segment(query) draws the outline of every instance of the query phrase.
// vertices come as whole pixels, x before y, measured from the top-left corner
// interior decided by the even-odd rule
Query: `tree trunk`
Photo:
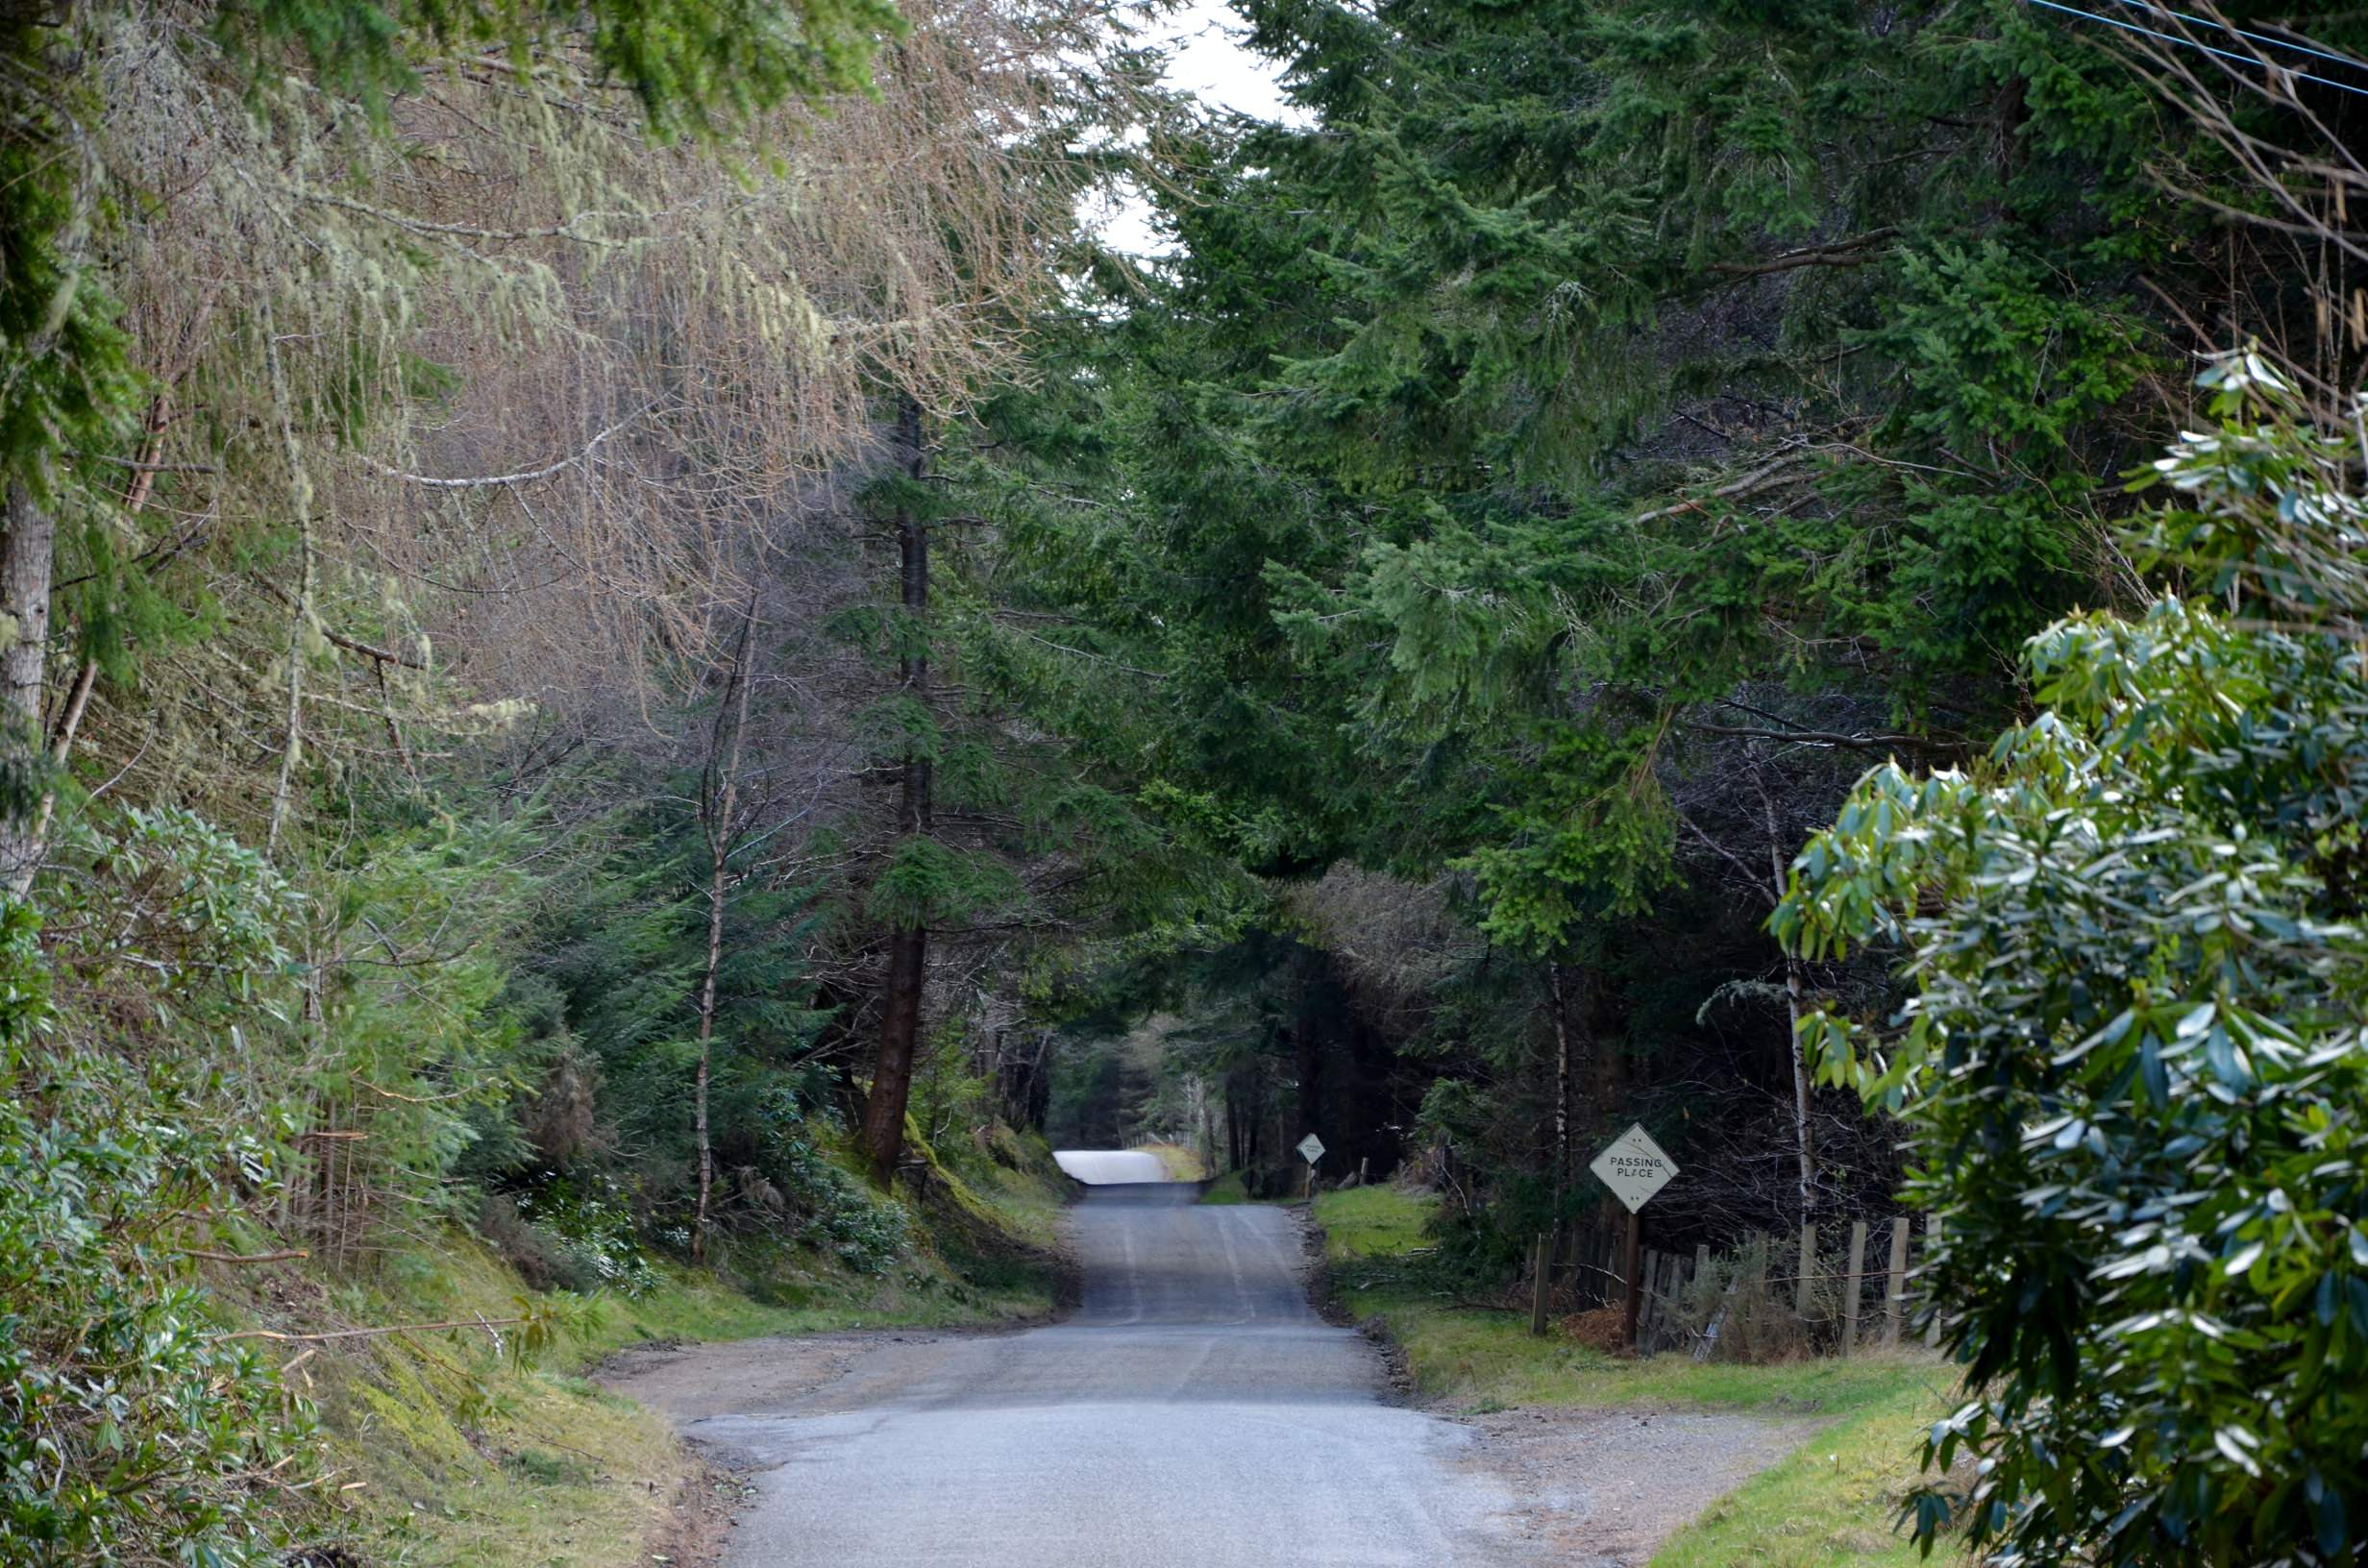
[[[1052,1085],[1050,1052],[1055,1031],[1047,1027],[1040,1031],[1034,1047],[1027,1059],[1027,1086],[1021,1115],[1022,1125],[1042,1132],[1048,1124]]]
[[[918,916],[890,934],[880,1041],[865,1113],[864,1142],[876,1184],[884,1188],[891,1187],[903,1147],[903,1127],[922,1026],[923,997],[927,972],[927,932],[925,919]],[[902,689],[916,701],[926,701],[929,671],[924,628],[928,594],[928,533],[925,522],[908,506],[900,513],[900,601],[907,618],[900,667]],[[907,751],[899,783],[898,828],[900,845],[929,833],[931,826],[931,764],[925,756]],[[919,404],[907,398],[899,418],[911,478],[919,480],[926,475]]]
[[[1791,1030],[1789,1052],[1793,1083],[1794,1114],[1799,1192],[1799,1212],[1804,1224],[1815,1208],[1815,1166],[1811,1112],[1811,1083],[1799,1032],[1804,1012],[1803,988],[1798,963],[1788,953],[1785,959],[1788,1013]]]
[[[865,1120],[865,1142],[875,1182],[883,1188],[890,1187],[902,1152],[903,1124],[909,1098],[915,1053],[921,1027],[922,992],[926,973],[926,931],[918,925],[900,928],[891,934],[880,1042]]]
[[[704,1262],[712,1205],[713,1170],[709,1110],[713,1034],[728,883],[728,856],[711,855],[707,955],[701,995],[699,1047],[695,1079],[694,1125],[697,1165],[697,1202],[691,1250],[693,1262]]]
[[[1000,1048],[997,1081],[999,1105],[1004,1117],[1015,1127],[1043,1129],[1048,1107],[1049,1086],[1047,1065],[1051,1030],[1033,1031],[1033,1039],[1013,1042],[1010,1032],[999,1032],[1005,1042]]]
[[[1243,1168],[1255,1171],[1264,1155],[1264,1134],[1268,1109],[1264,1083],[1253,1074],[1247,1089],[1246,1109],[1246,1126]]]
[[[43,786],[32,831],[36,843],[45,845],[57,803],[56,784],[70,758],[101,670],[97,659],[85,656],[67,692],[65,703],[49,735],[50,776]],[[160,392],[151,401],[136,468],[120,503],[126,520],[136,519],[142,512],[152,492],[169,414],[169,399]]]
[[[45,740],[41,720],[56,542],[56,520],[34,489],[12,471],[0,497],[0,615],[8,619],[0,631],[0,893],[18,900],[28,894],[44,855],[45,817],[39,802],[46,785]],[[69,185],[70,215],[53,236],[66,277],[53,295],[45,321],[17,344],[16,357],[29,364],[51,355],[83,277],[99,168],[88,137],[54,140],[37,128],[29,157],[77,159],[78,173]],[[53,48],[27,41],[41,8],[16,7],[0,25],[11,37],[11,54],[37,83],[55,61]],[[21,173],[16,177],[39,182],[43,175]]]
[[[1807,1224],[1813,1213],[1815,1167],[1811,1113],[1811,1086],[1799,1031],[1804,1011],[1804,989],[1798,963],[1788,950],[1784,956],[1788,1015],[1790,1027],[1788,1044],[1793,1086],[1799,1220]],[[1786,888],[1786,860],[1780,825],[1772,796],[1755,770],[1755,782],[1762,799],[1767,840],[1773,897],[1781,902]]]
[[[694,1262],[704,1262],[712,1211],[713,1166],[709,1110],[712,1054],[725,917],[730,883],[729,862],[736,833],[737,782],[752,682],[748,668],[752,643],[755,599],[752,589],[733,659],[731,680],[736,690],[725,693],[702,795],[702,809],[710,857],[707,955],[702,986],[694,1111],[698,1192],[691,1249]],[[731,726],[728,743],[722,730],[728,713]]]
[[[261,304],[259,317],[266,363],[287,467],[299,546],[298,589],[292,603],[287,657],[284,733],[280,770],[265,836],[266,853],[276,849],[290,810],[295,777],[303,747],[303,674],[313,609],[316,570],[309,505],[310,488],[293,426],[289,388],[279,346],[274,313],[267,294]]]
[[[56,532],[55,519],[20,482],[10,482],[0,508],[0,612],[9,618],[6,648],[0,649],[0,725],[5,725],[0,761],[0,883],[12,898],[24,898],[43,857],[37,818],[44,755],[41,714]]]
[[[1556,1223],[1562,1222],[1562,1207],[1571,1187],[1573,1168],[1571,1111],[1573,1066],[1562,965],[1558,959],[1549,963],[1548,971],[1550,997],[1556,1041],[1556,1088],[1553,1113],[1555,1205]]]

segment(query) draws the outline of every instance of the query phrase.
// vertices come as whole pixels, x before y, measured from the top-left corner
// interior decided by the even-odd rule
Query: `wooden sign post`
[[[1678,1173],[1674,1163],[1640,1125],[1633,1125],[1591,1163],[1590,1169],[1630,1211],[1623,1251],[1623,1342],[1632,1354],[1636,1352],[1642,1297],[1640,1209]]]
[[[1622,1274],[1624,1283],[1622,1324],[1622,1343],[1632,1355],[1637,1350],[1642,1295],[1641,1283],[1641,1231],[1640,1209],[1632,1209],[1628,1215],[1623,1251]]]

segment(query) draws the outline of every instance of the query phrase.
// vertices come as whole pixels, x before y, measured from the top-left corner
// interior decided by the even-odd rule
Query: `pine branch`
[[[1633,524],[1641,524],[1686,513],[1705,511],[1705,502],[1745,496],[1771,487],[1784,479],[1786,470],[1798,460],[1800,443],[1797,439],[1781,453],[1765,465],[1710,492],[1706,496],[1688,500],[1644,512],[1632,519]]]
[[[1795,249],[1757,262],[1714,262],[1708,270],[1728,277],[1740,278],[1761,276],[1810,267],[1857,267],[1877,259],[1878,248],[1898,236],[1896,227],[1885,227],[1845,241]]]
[[[1936,743],[1909,734],[1848,734],[1840,732],[1805,729],[1774,729],[1715,724],[1698,721],[1682,721],[1688,728],[1704,733],[1739,738],[1771,740],[1868,751],[1907,749],[1922,752],[1952,752],[1961,748],[1946,743]]]
[[[322,625],[317,628],[325,640],[339,648],[385,663],[391,663],[414,670],[425,671],[428,667],[423,660],[414,655],[370,644],[335,631]],[[256,578],[257,584],[284,604],[294,603],[289,596],[276,584],[265,578]]]

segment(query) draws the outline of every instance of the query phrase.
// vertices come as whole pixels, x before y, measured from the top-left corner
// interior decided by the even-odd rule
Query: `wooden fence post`
[[[1552,1244],[1549,1233],[1539,1233],[1534,1249],[1534,1267],[1533,1295],[1530,1331],[1534,1336],[1545,1335],[1548,1316]]]
[[[1889,1258],[1887,1272],[1884,1344],[1894,1348],[1899,1342],[1906,1299],[1906,1279],[1910,1239],[1910,1220],[1904,1214],[1892,1220]]]
[[[1796,1313],[1805,1320],[1810,1316],[1813,1280],[1816,1259],[1817,1226],[1813,1222],[1803,1224],[1800,1232],[1799,1258],[1795,1294]]]
[[[1856,1220],[1851,1227],[1848,1267],[1843,1304],[1843,1319],[1840,1353],[1847,1357],[1856,1351],[1864,1268],[1864,1258],[1868,1228],[1864,1220]]]
[[[1715,1349],[1718,1339],[1730,1332],[1739,1291],[1751,1268],[1757,1239],[1756,1235],[1737,1260],[1733,1270],[1721,1288],[1716,1305],[1711,1308],[1700,1336],[1695,1343],[1693,1354],[1695,1360],[1706,1360]],[[1697,1248],[1695,1280],[1699,1289],[1711,1262],[1707,1245]]]
[[[1658,1350],[1667,1341],[1676,1297],[1682,1285],[1684,1261],[1681,1254],[1664,1254],[1662,1261],[1662,1273],[1659,1296]]]
[[[1653,1349],[1656,1353],[1665,1346],[1669,1327],[1671,1299],[1670,1285],[1676,1264],[1675,1254],[1660,1254],[1655,1268],[1647,1277],[1652,1285],[1654,1314],[1654,1331],[1651,1336]]]
[[[1939,1254],[1942,1237],[1942,1220],[1937,1214],[1927,1217],[1926,1269],[1931,1270]],[[1924,1289],[1926,1305],[1932,1312],[1924,1339],[1928,1347],[1938,1348],[1940,1336],[1940,1323],[1936,1305],[1932,1299],[1929,1278]]]

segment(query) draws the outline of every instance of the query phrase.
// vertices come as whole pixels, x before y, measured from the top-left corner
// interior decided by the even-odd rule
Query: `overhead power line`
[[[2227,60],[2252,65],[2269,65],[2295,79],[2314,83],[2368,98],[2368,87],[2295,69],[2244,53],[2214,47],[2188,37],[2149,28],[2126,20],[2090,12],[2054,0],[2030,0],[2031,4],[2201,51]],[[2338,61],[2357,69],[2368,70],[2368,65],[2316,50],[2307,50],[2312,55]],[[2184,16],[2142,4],[2136,7],[2158,16]],[[2239,35],[2250,38],[2258,36],[2250,34]],[[2267,42],[2280,42],[2283,40],[2262,39]]]
[[[2246,30],[2217,19],[2193,14],[2152,4],[2147,0],[2115,0],[2126,8],[2173,17],[2204,27],[2218,30],[2272,47],[2289,50],[2368,73],[2368,62],[2291,39]]]

